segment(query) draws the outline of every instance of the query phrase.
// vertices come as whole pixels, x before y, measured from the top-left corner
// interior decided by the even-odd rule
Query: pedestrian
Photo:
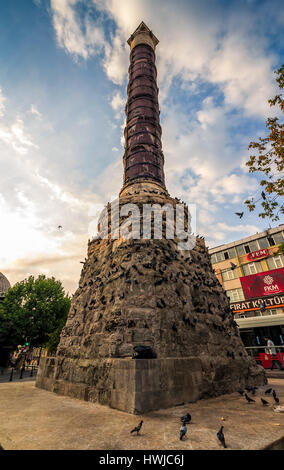
[[[278,360],[274,343],[273,342],[270,337],[264,337],[264,340],[267,341],[267,347],[269,348],[272,359],[271,370],[273,370],[274,364],[278,369],[283,370],[284,370],[284,368],[279,360]]]

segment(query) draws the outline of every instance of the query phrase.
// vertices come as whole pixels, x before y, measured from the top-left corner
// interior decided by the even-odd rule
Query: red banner
[[[265,272],[243,277],[240,278],[245,298],[247,299],[249,298],[258,297],[275,294],[279,293],[284,292],[284,268],[278,268],[280,269]]]
[[[267,257],[269,256],[269,252],[268,249],[263,249],[261,250],[255,251],[248,254],[247,257],[248,260],[255,260],[261,258]]]

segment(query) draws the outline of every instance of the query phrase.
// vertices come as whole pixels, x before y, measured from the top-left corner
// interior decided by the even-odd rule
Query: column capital
[[[155,52],[155,49],[159,41],[156,37],[144,22],[142,21],[138,27],[130,37],[127,42],[129,44],[131,51],[136,45],[141,44],[148,44]]]

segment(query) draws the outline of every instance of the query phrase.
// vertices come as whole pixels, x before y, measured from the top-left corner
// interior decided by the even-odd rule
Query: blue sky
[[[283,63],[283,39],[284,11],[279,0],[198,1],[148,0],[12,0],[0,3],[0,198],[1,234],[0,268],[13,283],[33,274],[45,273],[61,279],[69,292],[73,292],[77,285],[84,257],[94,208],[99,208],[118,194],[122,183],[123,130],[124,126],[129,49],[126,40],[143,19],[160,41],[156,50],[167,189],[174,195],[197,207],[197,232],[205,235],[208,245],[215,246],[267,229],[269,221],[264,221],[244,208],[243,202],[249,195],[259,195],[257,174],[249,174],[244,164],[249,155],[247,148],[250,141],[265,135],[265,119],[274,113],[266,102],[276,91],[274,71]],[[233,213],[245,210],[245,216],[240,220]]]

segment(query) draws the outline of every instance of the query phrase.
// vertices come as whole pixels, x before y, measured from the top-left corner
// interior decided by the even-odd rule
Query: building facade
[[[284,254],[278,254],[279,248],[284,241],[284,224],[233,242],[216,247],[209,250],[213,268],[219,280],[230,299],[230,305],[235,314],[235,319],[238,324],[243,341],[246,346],[260,346],[265,344],[264,337],[271,336],[275,344],[284,346]]]

